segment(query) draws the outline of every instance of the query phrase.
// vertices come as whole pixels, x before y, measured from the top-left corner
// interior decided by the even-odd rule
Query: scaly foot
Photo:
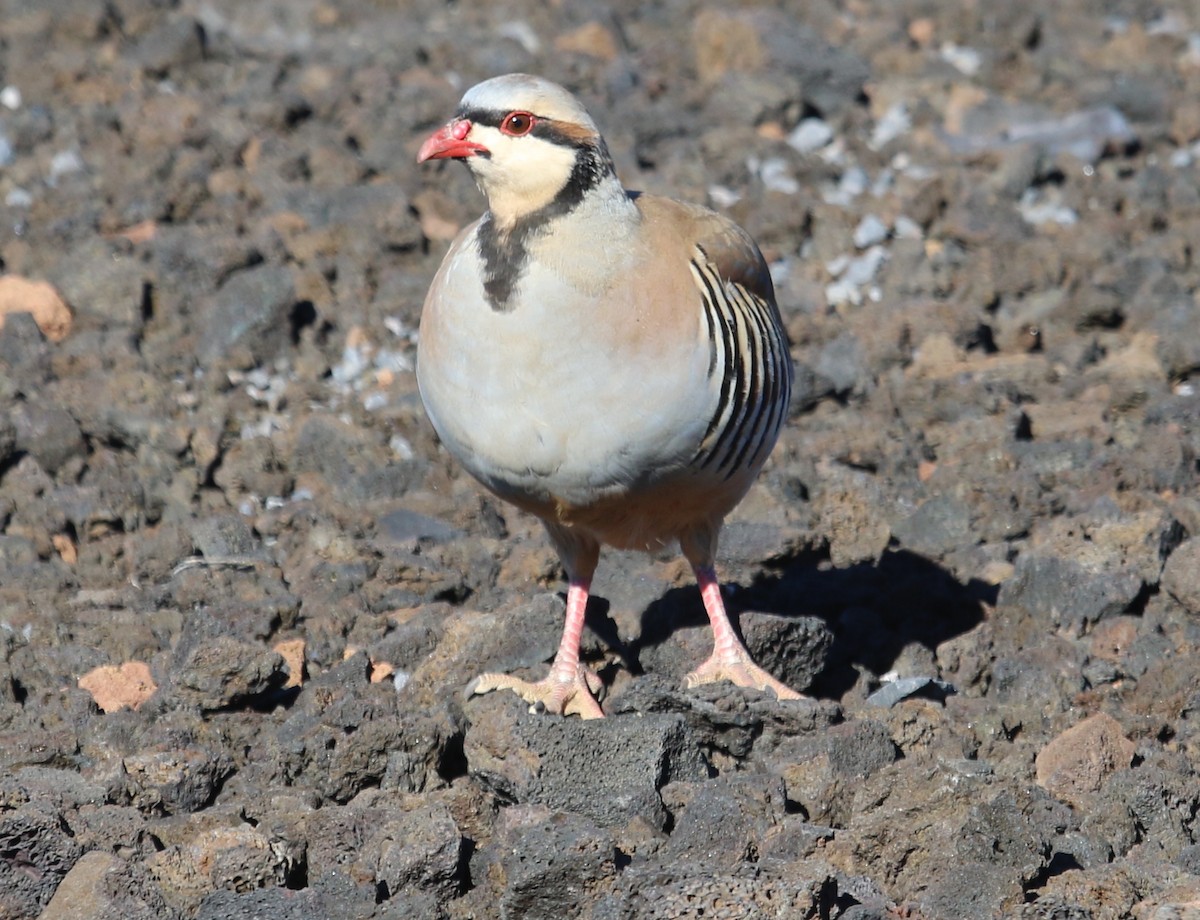
[[[472,689],[472,694],[482,694],[501,689],[510,689],[530,704],[530,712],[542,710],[561,715],[577,715],[584,719],[604,718],[604,714],[594,695],[603,686],[599,676],[582,665],[578,665],[573,677],[566,678],[556,675],[556,669],[552,668],[551,673],[541,681],[531,682],[513,676],[496,673],[486,673],[477,678]]]
[[[711,623],[714,639],[714,652],[704,663],[687,675],[685,682],[686,687],[691,688],[704,684],[727,680],[738,686],[772,691],[778,700],[796,700],[806,698],[781,682],[754,663],[748,650],[734,631],[728,617],[715,572],[710,562],[694,563],[694,568],[703,601]]]
[[[806,698],[783,683],[754,663],[745,648],[727,650],[721,655],[716,651],[702,664],[685,677],[685,686],[690,688],[727,679],[737,686],[762,690],[771,690],[779,700],[797,700]]]

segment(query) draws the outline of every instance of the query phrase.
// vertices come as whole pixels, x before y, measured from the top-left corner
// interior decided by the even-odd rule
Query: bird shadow
[[[761,567],[748,582],[726,581],[726,604],[735,628],[742,612],[755,611],[788,617],[813,616],[825,621],[834,637],[827,654],[825,666],[807,692],[818,697],[838,699],[858,681],[861,668],[879,676],[890,671],[907,648],[916,643],[933,653],[942,642],[968,632],[984,619],[985,607],[996,603],[998,587],[973,578],[963,583],[941,565],[908,549],[887,549],[878,561],[833,568],[826,550],[806,548],[777,558]],[[602,643],[617,653],[631,673],[641,674],[641,652],[662,643],[680,628],[706,625],[708,621],[696,585],[668,589],[641,610],[639,634],[624,641],[605,598],[592,596],[586,622]]]

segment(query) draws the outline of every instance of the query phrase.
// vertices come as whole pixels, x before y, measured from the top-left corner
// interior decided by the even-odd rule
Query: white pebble
[[[895,221],[893,227],[893,233],[896,238],[901,239],[923,239],[923,231],[918,223],[904,215],[900,215]]]
[[[965,75],[974,76],[979,72],[981,65],[981,54],[976,50],[971,48],[959,46],[952,43],[944,43],[940,50],[940,57]]]
[[[837,185],[823,192],[823,197],[827,203],[842,206],[846,206],[863,193],[869,185],[869,178],[866,172],[860,167],[855,166],[848,169],[842,174]]]
[[[862,285],[867,283],[874,279],[880,269],[887,260],[888,256],[887,250],[883,246],[875,245],[866,250],[861,256],[851,260],[846,270],[844,279],[851,284]]]
[[[727,209],[731,207],[741,200],[742,196],[740,193],[724,185],[715,184],[708,187],[708,194],[711,201],[718,207],[723,209]]]
[[[840,254],[826,263],[825,267],[830,276],[835,278],[840,276],[846,269],[850,263],[851,257],[847,254]]]
[[[825,291],[826,300],[831,305],[836,305],[848,303],[855,305],[861,304],[862,298],[861,292],[858,287],[843,280],[838,280],[826,286]]]
[[[393,686],[397,693],[404,689],[411,679],[411,675],[407,672],[402,670],[397,670],[392,678]]]
[[[857,249],[866,249],[882,242],[887,239],[889,232],[887,225],[878,217],[872,213],[863,218],[855,229],[852,238]]]
[[[8,85],[0,89],[0,104],[6,108],[14,111],[20,108],[22,104],[22,95],[18,87],[12,85]]]
[[[761,164],[760,176],[764,186],[770,190],[780,192],[784,194],[796,194],[800,188],[798,181],[791,174],[786,161],[781,158],[774,157],[766,160]]]
[[[331,375],[335,382],[346,384],[356,380],[367,368],[370,362],[364,349],[348,346],[343,349],[341,361],[331,369]]]
[[[790,278],[792,271],[792,264],[790,260],[786,259],[781,259],[776,261],[769,263],[768,268],[773,283],[776,287],[780,287]]]
[[[410,460],[414,458],[415,454],[414,450],[410,442],[402,436],[398,434],[392,437],[389,441],[389,447],[397,459],[404,460]]]
[[[789,135],[786,142],[800,153],[810,153],[826,146],[833,138],[833,130],[827,122],[819,118],[812,117],[803,119]]]
[[[869,142],[870,147],[877,150],[904,134],[911,128],[911,121],[905,102],[898,102],[891,105],[876,124]]]
[[[60,178],[64,176],[80,172],[84,169],[84,164],[78,152],[71,150],[64,150],[55,154],[51,159],[49,177],[52,184]]]
[[[245,379],[249,385],[261,389],[266,389],[270,387],[271,383],[271,379],[270,372],[261,366],[257,366],[249,371],[246,375]]]
[[[1075,210],[1054,199],[1047,200],[1041,197],[1036,189],[1030,188],[1025,191],[1017,206],[1018,211],[1026,222],[1032,225],[1055,224],[1066,226],[1075,224],[1078,220],[1078,215]]]
[[[12,188],[5,197],[5,203],[8,207],[17,208],[28,208],[32,206],[33,202],[33,197],[31,193],[24,189],[20,188]]]
[[[413,370],[412,362],[408,355],[396,350],[384,348],[375,355],[374,365],[376,369],[396,373],[405,372]]]
[[[387,393],[383,391],[373,391],[368,393],[364,396],[362,401],[364,409],[369,412],[374,412],[382,409],[387,406],[389,401]]]
[[[884,168],[879,174],[871,186],[871,194],[875,197],[882,197],[890,191],[895,183],[895,174],[890,168]]]

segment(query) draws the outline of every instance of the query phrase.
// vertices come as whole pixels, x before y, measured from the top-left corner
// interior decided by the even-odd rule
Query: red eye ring
[[[515,137],[525,136],[531,132],[537,120],[536,116],[529,112],[523,111],[512,111],[505,116],[500,125],[500,129],[504,134]]]

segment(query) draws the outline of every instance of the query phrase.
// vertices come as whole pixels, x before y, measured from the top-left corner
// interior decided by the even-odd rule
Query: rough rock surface
[[[314,920],[318,918],[997,917],[1185,917],[1200,905],[1200,282],[1200,19],[1194,4],[862,2],[457,3],[9,0],[0,16],[0,894],[0,917]],[[812,698],[791,704],[725,686],[683,691],[679,680],[709,649],[702,608],[685,564],[612,552],[598,573],[583,654],[607,683],[602,724],[532,715],[513,695],[466,696],[481,670],[539,672],[559,640],[561,571],[536,524],[481,492],[443,452],[421,410],[413,373],[421,299],[449,241],[483,204],[458,164],[415,166],[416,148],[477,79],[518,69],[541,73],[577,89],[603,129],[626,184],[719,207],[755,234],[771,264],[798,371],[791,420],[769,465],[723,535],[722,565],[731,605],[757,658]]]

